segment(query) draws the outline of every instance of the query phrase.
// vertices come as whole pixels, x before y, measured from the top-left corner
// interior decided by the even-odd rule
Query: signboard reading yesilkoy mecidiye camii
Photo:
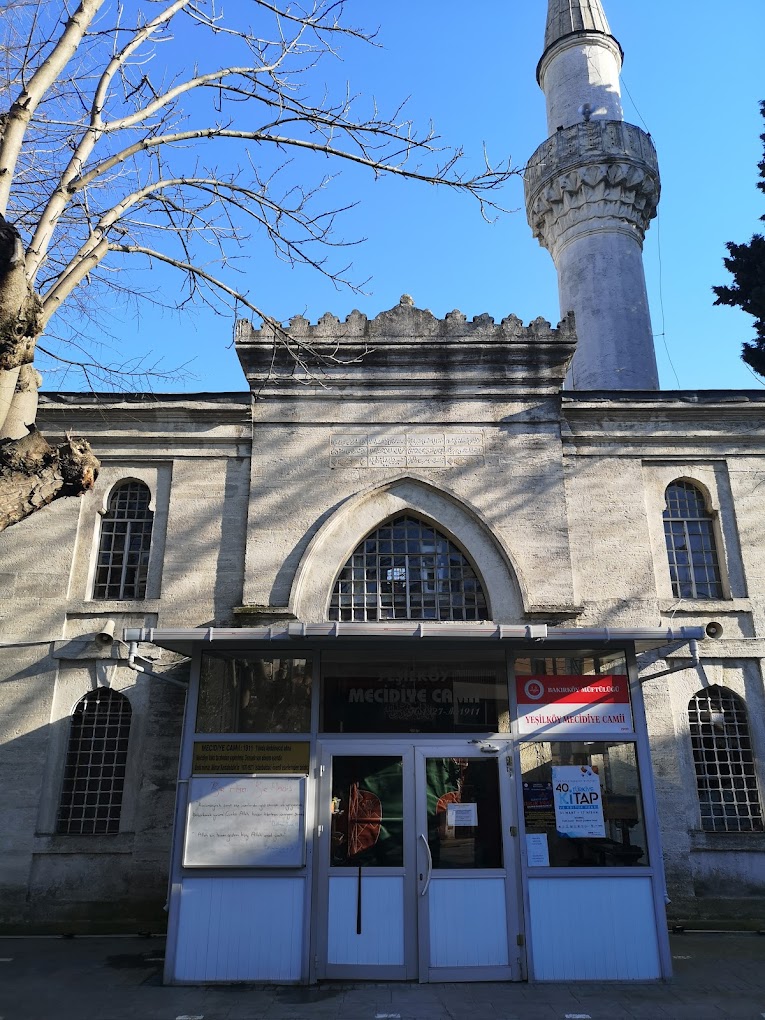
[[[629,695],[628,676],[614,674],[598,676],[575,676],[557,675],[521,676],[516,678],[516,691],[518,710],[518,728],[521,735],[543,731],[546,737],[569,736],[587,731],[610,733],[633,733],[633,723]]]

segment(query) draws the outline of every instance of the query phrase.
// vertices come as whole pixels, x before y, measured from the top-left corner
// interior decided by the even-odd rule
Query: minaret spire
[[[655,216],[660,190],[656,153],[649,135],[623,120],[619,77],[623,58],[622,48],[612,34],[601,0],[549,0],[544,49],[536,74],[546,99],[549,138],[530,159],[525,179],[527,217],[536,237],[552,254],[558,274],[561,313],[575,312],[578,343],[568,381],[576,389],[658,389],[658,377],[642,259],[643,239],[651,218]]]
[[[567,127],[582,120],[581,108],[588,107],[590,118],[619,120],[623,118],[619,78],[623,56],[621,46],[612,34],[601,0],[548,0],[548,12],[543,53],[537,68],[537,80],[547,100],[548,134],[552,135],[559,127]]]
[[[545,35],[545,51],[564,37],[580,32],[598,32],[610,36],[611,32],[602,4],[599,0],[550,0]]]

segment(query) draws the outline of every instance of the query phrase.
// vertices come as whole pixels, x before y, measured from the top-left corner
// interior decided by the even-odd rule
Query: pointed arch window
[[[125,696],[108,688],[98,688],[82,697],[73,710],[56,832],[67,834],[107,834],[119,832],[131,718],[131,705]]]
[[[330,619],[344,621],[368,621],[402,619],[453,621],[474,621],[488,619],[487,601],[478,575],[457,545],[431,525],[409,514],[404,514],[388,521],[361,542],[339,574],[330,603]]]
[[[703,495],[692,483],[679,480],[670,484],[666,490],[666,508],[663,515],[667,551],[673,594],[677,598],[706,599],[718,599],[723,597],[721,578],[712,515],[707,509]]]
[[[93,595],[93,599],[128,600],[145,598],[154,513],[150,508],[151,494],[149,489],[143,482],[132,480],[119,484],[111,493],[108,509],[102,520]]]
[[[745,703],[735,693],[726,688],[715,685],[696,693],[689,703],[689,723],[703,830],[726,832],[763,831],[763,821]]]

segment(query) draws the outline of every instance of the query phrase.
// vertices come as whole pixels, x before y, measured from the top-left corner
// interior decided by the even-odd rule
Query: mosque
[[[642,240],[659,203],[660,175],[652,138],[622,118],[619,77],[623,53],[599,0],[550,0],[537,78],[547,102],[547,138],[530,158],[525,181],[527,220],[557,268],[562,321],[435,317],[408,298],[376,317],[294,319],[289,334],[323,364],[321,383],[300,373],[269,330],[238,324],[236,347],[246,382],[241,392],[173,395],[46,393],[39,412],[45,433],[87,435],[103,465],[95,490],[80,500],[61,500],[0,535],[3,637],[0,931],[63,932],[167,931],[166,982],[311,982],[326,979],[450,981],[648,979],[671,975],[666,926],[762,928],[765,860],[762,802],[765,725],[764,393],[659,390],[642,259]]]

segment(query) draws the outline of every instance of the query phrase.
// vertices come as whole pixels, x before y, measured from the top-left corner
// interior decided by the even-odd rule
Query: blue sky
[[[765,96],[761,67],[765,8],[761,0],[733,0],[726,8],[717,1],[605,0],[612,30],[625,50],[623,99],[626,118],[649,131],[657,144],[663,187],[659,216],[646,237],[645,260],[662,388],[758,388],[763,385],[739,360],[740,342],[752,336],[751,319],[735,310],[713,307],[712,285],[728,280],[722,265],[726,240],[746,241],[757,228],[765,203],[756,185],[762,123],[757,102]],[[371,317],[395,304],[404,291],[439,317],[456,307],[470,317],[487,311],[498,320],[512,312],[527,322],[539,315],[558,322],[557,283],[550,257],[531,236],[524,215],[521,181],[510,181],[501,202],[514,211],[487,225],[472,200],[413,183],[377,179],[353,170],[333,182],[334,201],[359,201],[339,228],[346,238],[365,237],[367,241],[345,253],[359,282],[369,278],[362,295],[339,289],[307,269],[293,269],[273,259],[268,247],[254,239],[236,279],[262,307],[281,320],[300,313],[315,322],[326,310],[343,317],[356,307]],[[493,161],[508,157],[519,167],[546,137],[544,102],[535,80],[535,67],[542,50],[546,0],[438,0],[387,0],[380,4],[346,3],[348,20],[379,29],[379,48],[345,46],[342,62],[333,60],[317,69],[317,80],[336,90],[350,80],[352,89],[389,110],[408,95],[408,116],[424,125],[431,119],[446,143],[462,145],[479,166],[484,143]],[[138,316],[109,326],[128,350],[161,357],[166,368],[187,361],[188,377],[157,389],[240,390],[245,385],[231,342],[232,320],[202,310],[179,316],[145,307]],[[177,283],[171,274],[152,270],[157,285],[170,292]],[[56,382],[66,389],[78,385],[70,378]]]

